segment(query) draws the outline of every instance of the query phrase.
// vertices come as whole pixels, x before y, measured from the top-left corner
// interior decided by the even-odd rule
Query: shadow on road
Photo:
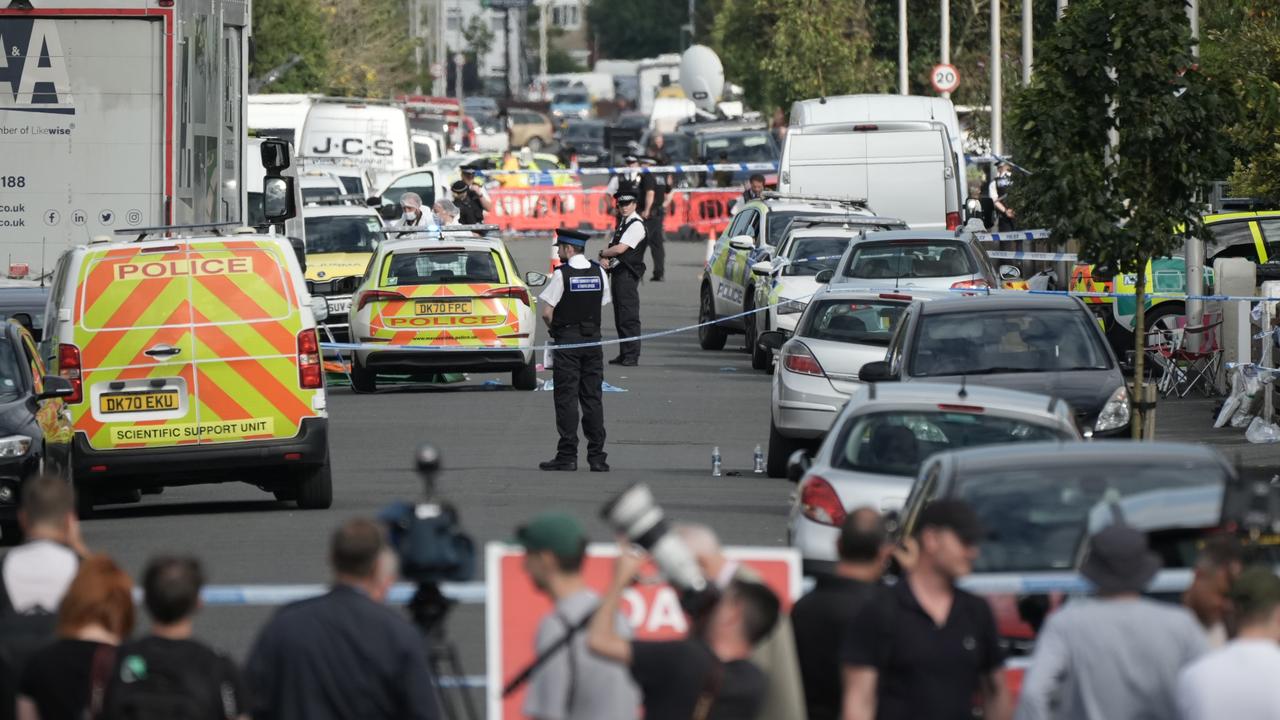
[[[167,516],[229,514],[295,510],[292,502],[274,500],[268,497],[258,500],[216,501],[121,505],[95,508],[90,519],[119,519]]]

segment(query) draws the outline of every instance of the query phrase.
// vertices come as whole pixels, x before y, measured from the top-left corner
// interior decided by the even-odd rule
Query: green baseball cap
[[[558,557],[565,558],[572,557],[580,553],[586,538],[585,532],[577,519],[571,515],[565,513],[549,512],[537,516],[528,523],[516,528],[516,542],[530,552],[549,551]]]
[[[1251,566],[1243,571],[1232,584],[1228,596],[1239,613],[1244,616],[1251,616],[1259,612],[1263,612],[1280,603],[1280,578],[1267,566]]]

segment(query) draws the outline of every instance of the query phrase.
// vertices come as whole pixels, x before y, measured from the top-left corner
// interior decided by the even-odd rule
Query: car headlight
[[[806,301],[797,300],[793,300],[782,298],[776,309],[776,313],[780,315],[800,313],[804,311],[807,306]]]
[[[24,456],[28,451],[31,444],[31,438],[23,435],[13,435],[0,438],[0,458],[14,458]]]
[[[1094,428],[1094,432],[1099,432],[1111,430],[1125,426],[1130,422],[1130,405],[1127,387],[1122,384],[1111,396],[1098,416]]]

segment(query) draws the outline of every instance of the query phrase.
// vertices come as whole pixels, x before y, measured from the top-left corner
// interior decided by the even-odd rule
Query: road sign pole
[[[940,8],[941,28],[940,46],[941,54],[940,62],[944,65],[951,65],[950,0],[941,0]],[[946,91],[941,93],[942,97],[950,99],[951,91]]]
[[[899,35],[899,76],[900,94],[909,95],[908,80],[908,33],[907,0],[899,0],[898,5]]]
[[[991,151],[997,155],[1003,154],[1002,135],[1002,79],[1001,56],[1001,4],[999,0],[993,0],[990,5],[990,69],[991,87],[990,91],[991,105]]]
[[[1032,0],[1023,0],[1022,7],[1022,47],[1023,55],[1022,82],[1024,86],[1029,85],[1031,81],[1033,58],[1033,36],[1034,32],[1033,21]]]

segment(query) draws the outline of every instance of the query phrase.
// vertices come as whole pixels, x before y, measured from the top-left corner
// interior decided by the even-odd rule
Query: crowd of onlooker
[[[1112,524],[1091,537],[1079,571],[1095,589],[1089,597],[1072,597],[1044,619],[1015,699],[991,605],[957,586],[978,558],[984,531],[972,509],[960,501],[936,501],[923,509],[912,537],[894,544],[884,518],[868,507],[849,512],[838,537],[838,564],[789,610],[753,570],[728,558],[711,528],[683,524],[672,530],[696,560],[709,588],[687,603],[690,631],[679,640],[645,641],[633,638],[620,604],[645,559],[630,543],[622,543],[611,583],[599,593],[581,575],[589,539],[577,519],[562,513],[541,514],[516,530],[532,584],[554,604],[537,628],[535,650],[540,658],[525,687],[523,714],[538,720],[632,720],[638,716],[659,720],[942,718],[1133,720],[1280,719],[1280,596],[1280,579],[1270,567],[1246,567],[1240,545],[1227,535],[1207,540],[1181,604],[1150,599],[1143,592],[1162,565],[1141,531]],[[243,668],[192,636],[205,574],[195,557],[153,557],[141,575],[141,596],[149,621],[145,636],[136,636],[133,579],[108,556],[89,552],[81,539],[73,490],[63,481],[41,478],[25,484],[19,517],[26,541],[0,557],[0,720],[195,718],[441,718],[424,633],[385,601],[399,570],[382,525],[370,519],[350,519],[334,532],[328,553],[334,581],[327,594],[284,606],[261,629]],[[895,581],[883,576],[896,564]]]

